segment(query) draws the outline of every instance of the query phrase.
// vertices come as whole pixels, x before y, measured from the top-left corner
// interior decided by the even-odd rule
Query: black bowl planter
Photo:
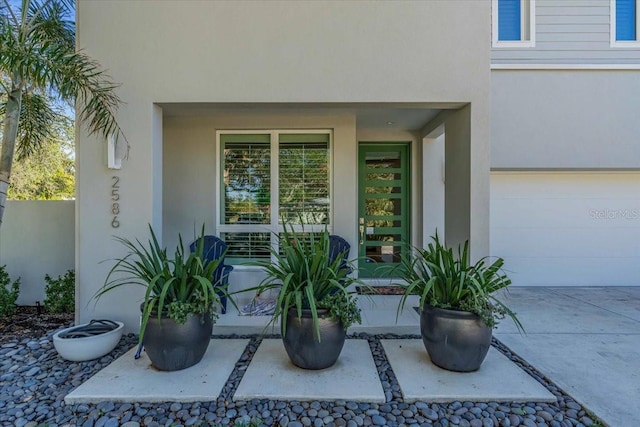
[[[210,314],[198,315],[190,314],[184,324],[179,324],[167,317],[162,317],[159,321],[156,314],[152,314],[149,318],[144,335],[144,344],[145,350],[153,366],[161,371],[175,371],[188,368],[199,362],[205,354],[211,339],[213,322]]]
[[[425,305],[421,314],[421,333],[423,342],[431,360],[436,365],[447,370],[461,372],[469,372],[478,370],[485,358],[490,346],[493,331],[476,314],[464,311],[460,311],[437,308]]]
[[[320,330],[320,342],[318,342],[316,331],[313,325],[311,311],[303,309],[301,318],[297,317],[296,309],[292,308],[287,315],[287,325],[286,332],[283,336],[283,343],[286,351],[292,363],[300,368],[312,370],[318,370],[327,368],[335,364],[345,343],[346,332],[341,321],[337,321],[329,317],[329,310],[318,309],[318,319]]]

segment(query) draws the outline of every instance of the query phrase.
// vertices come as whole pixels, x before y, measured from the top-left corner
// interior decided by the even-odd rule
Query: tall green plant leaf
[[[115,238],[128,250],[124,257],[115,260],[115,264],[109,271],[103,287],[96,293],[95,298],[98,299],[105,294],[121,287],[135,284],[145,288],[142,310],[142,317],[139,338],[141,343],[150,317],[154,312],[159,320],[166,314],[179,323],[184,323],[187,314],[213,315],[212,306],[219,301],[218,292],[228,295],[227,290],[214,281],[215,272],[224,257],[224,253],[219,259],[207,262],[204,261],[204,240],[205,232],[203,226],[198,237],[195,251],[186,256],[182,236],[178,236],[178,243],[172,259],[168,257],[166,248],[162,248],[151,226],[149,226],[151,237],[145,245],[138,240],[133,241],[123,238]],[[232,298],[228,299],[235,305]]]
[[[497,291],[508,287],[512,282],[502,270],[504,262],[500,257],[488,265],[488,258],[482,258],[472,265],[470,261],[468,241],[458,247],[455,256],[453,250],[442,243],[437,232],[425,249],[411,248],[401,258],[400,262],[394,271],[397,276],[402,278],[406,282],[397,284],[406,290],[400,300],[397,311],[397,317],[405,308],[409,295],[420,295],[420,308],[426,304],[437,307],[448,309],[470,311],[480,316],[487,325],[492,327],[506,315],[512,319],[520,331],[525,331],[515,313],[493,295]]]

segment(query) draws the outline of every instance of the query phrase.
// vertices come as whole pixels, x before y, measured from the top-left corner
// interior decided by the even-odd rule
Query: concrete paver
[[[200,363],[186,369],[172,372],[159,371],[152,367],[148,358],[144,352],[139,360],[134,360],[135,347],[77,388],[65,397],[66,404],[84,403],[97,403],[102,401],[123,402],[133,403],[138,402],[187,402],[216,400],[248,343],[248,339],[213,339]]]
[[[405,401],[410,402],[418,401],[435,402],[470,401],[476,402],[501,401],[530,402],[556,402],[555,396],[510,360],[495,349],[491,348],[479,371],[465,373],[451,372],[440,368],[432,364],[421,339],[401,339],[399,340],[382,340],[383,346],[400,386]]]
[[[359,401],[384,403],[385,397],[368,342],[361,339],[348,339],[336,364],[329,368],[317,371],[300,369],[291,363],[280,339],[266,339],[261,342],[234,395],[234,400],[245,400],[266,398],[274,400],[291,400],[304,401],[341,399]]]

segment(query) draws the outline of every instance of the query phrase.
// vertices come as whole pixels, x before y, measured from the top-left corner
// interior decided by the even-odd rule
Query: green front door
[[[392,267],[398,263],[400,254],[406,249],[405,245],[410,243],[409,219],[410,215],[410,196],[409,143],[359,143],[359,168],[358,173],[359,197],[358,238],[359,260],[359,277],[364,278],[392,276]]]

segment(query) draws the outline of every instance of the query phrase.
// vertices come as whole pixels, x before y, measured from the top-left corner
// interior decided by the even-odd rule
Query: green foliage
[[[20,10],[10,1],[0,11],[0,54],[0,69],[12,82],[4,87],[7,94],[9,89],[19,89],[28,96],[39,95],[38,106],[26,111],[30,118],[21,113],[21,119],[42,120],[42,113],[51,106],[47,101],[50,97],[59,98],[75,104],[76,97],[80,97],[82,107],[79,112],[79,121],[86,123],[90,133],[121,133],[120,129],[115,119],[114,112],[120,102],[114,90],[117,86],[101,68],[98,63],[87,56],[84,52],[75,50],[75,23],[68,18],[73,16],[73,0],[32,0],[22,4],[27,6],[27,10]],[[37,142],[43,135],[47,135],[46,126],[38,126],[36,131],[31,120],[31,124],[23,123],[21,132],[32,129],[27,136],[33,136],[32,142]],[[32,114],[35,108],[40,114]]]
[[[85,125],[90,135],[96,134],[103,137],[114,134],[116,139],[126,140],[116,119],[116,111],[121,101],[115,92],[117,86],[97,62],[89,57],[81,50],[76,49],[75,26],[72,20],[74,4],[73,0],[23,0],[22,2],[6,1],[0,3],[0,119],[2,123],[2,142],[0,148],[0,184],[4,189],[9,182],[15,152],[22,159],[39,150],[47,140],[55,138],[52,125],[60,114],[56,111],[56,103],[65,102],[72,106],[78,101],[77,117],[79,122]],[[0,225],[4,212],[6,195],[4,191],[0,193]]]
[[[147,323],[153,312],[160,320],[163,314],[179,323],[184,323],[189,314],[208,314],[216,318],[213,307],[219,300],[218,292],[227,293],[225,288],[214,283],[214,274],[222,258],[207,263],[204,256],[204,225],[197,241],[196,250],[186,256],[181,235],[172,259],[167,253],[167,249],[161,247],[151,226],[149,226],[151,237],[146,246],[138,240],[132,241],[119,237],[115,238],[127,248],[127,255],[117,260],[109,272],[104,285],[96,295],[96,299],[114,289],[133,284],[142,286],[146,289],[142,311],[142,318],[138,342],[142,342]]]
[[[235,420],[233,426],[236,427],[258,427],[262,424],[262,420],[261,419],[256,417],[252,417],[250,420],[240,419]]]
[[[486,257],[473,264],[469,262],[468,240],[463,247],[458,246],[457,255],[443,244],[436,233],[427,249],[414,248],[401,258],[401,263],[394,269],[397,276],[405,280],[406,284],[398,284],[406,289],[398,307],[398,314],[403,310],[408,295],[420,295],[420,308],[427,304],[438,308],[468,311],[478,314],[489,327],[493,327],[507,315],[512,318],[518,328],[524,330],[515,313],[493,295],[496,291],[507,288],[512,282],[501,269],[504,263],[503,259],[499,258],[489,265]]]
[[[286,333],[286,315],[292,307],[296,309],[298,318],[302,318],[302,309],[310,309],[318,340],[320,338],[320,331],[318,319],[318,308],[330,309],[334,319],[345,321],[345,328],[355,321],[360,321],[359,310],[345,288],[358,280],[348,276],[349,271],[344,266],[340,256],[331,262],[329,233],[325,230],[321,233],[310,233],[304,238],[285,224],[283,233],[277,235],[280,251],[271,248],[273,260],[257,261],[250,264],[264,268],[266,277],[257,287],[246,290],[262,292],[267,290],[280,288],[272,323],[282,316],[282,332]]]
[[[0,318],[6,316],[15,312],[16,308],[15,303],[19,295],[20,278],[19,278],[12,282],[8,274],[5,269],[6,265],[1,267],[0,268]]]
[[[318,302],[318,306],[329,310],[332,318],[339,319],[342,323],[345,330],[353,324],[359,324],[362,322],[360,309],[357,304],[357,299],[352,295],[345,295],[339,292],[335,294],[327,296],[325,298]]]
[[[24,158],[18,158],[12,168],[11,185],[8,192],[8,198],[15,200],[50,200],[73,199],[75,195],[75,162],[73,157],[74,145],[74,125],[71,119],[65,117],[56,121],[55,138],[43,141],[37,150]]]
[[[64,276],[59,276],[55,279],[51,278],[48,274],[44,277],[47,284],[45,288],[45,298],[44,305],[48,312],[53,313],[73,313],[75,310],[75,274],[74,270],[68,270]]]

